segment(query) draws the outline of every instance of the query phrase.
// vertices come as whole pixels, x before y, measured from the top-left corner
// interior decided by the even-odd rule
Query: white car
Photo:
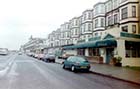
[[[8,49],[6,48],[0,48],[0,55],[7,55],[8,53]]]
[[[17,53],[20,55],[22,55],[22,52]]]

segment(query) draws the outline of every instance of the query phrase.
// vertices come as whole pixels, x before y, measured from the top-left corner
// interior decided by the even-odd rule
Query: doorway
[[[107,48],[106,51],[106,64],[109,64],[111,59],[114,57],[113,54],[114,48]]]

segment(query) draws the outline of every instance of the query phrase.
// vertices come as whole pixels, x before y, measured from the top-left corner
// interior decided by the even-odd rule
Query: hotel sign
[[[96,43],[96,47],[104,47],[117,46],[117,44],[116,40],[100,40],[102,41],[97,41]]]
[[[106,42],[97,42],[96,45],[97,47],[108,46],[108,43]]]
[[[123,32],[122,32],[119,34],[123,37],[136,38],[140,38],[140,35],[136,34],[129,33]]]

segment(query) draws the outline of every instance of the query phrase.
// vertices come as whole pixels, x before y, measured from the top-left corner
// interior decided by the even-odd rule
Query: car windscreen
[[[51,57],[55,57],[55,55],[53,54],[48,54],[45,56]]]
[[[87,61],[85,58],[80,57],[76,57],[76,61],[82,62]]]

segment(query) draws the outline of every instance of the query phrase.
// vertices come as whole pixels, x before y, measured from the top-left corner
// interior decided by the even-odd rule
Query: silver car
[[[45,56],[44,54],[43,61],[48,62],[55,62],[55,55],[53,54],[46,54]]]

